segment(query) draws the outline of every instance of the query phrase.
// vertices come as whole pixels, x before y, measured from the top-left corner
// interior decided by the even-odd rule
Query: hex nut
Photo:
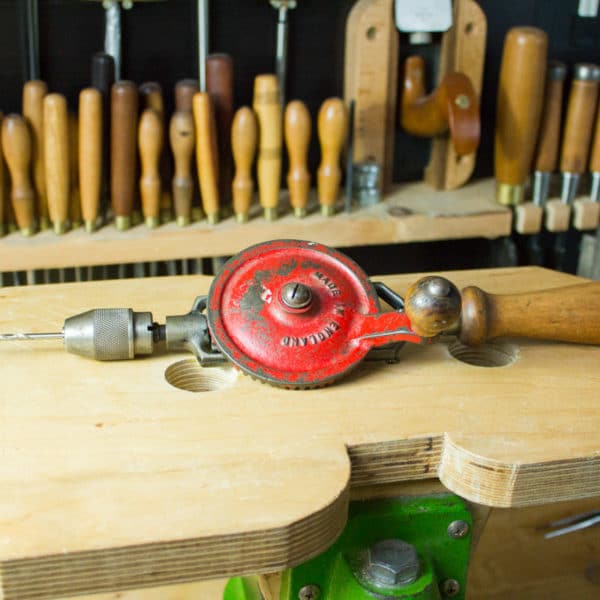
[[[414,546],[402,540],[396,539],[389,539],[377,542],[370,547],[367,553],[363,573],[366,581],[375,587],[386,588],[401,587],[415,582],[419,578],[420,565],[418,555]]]

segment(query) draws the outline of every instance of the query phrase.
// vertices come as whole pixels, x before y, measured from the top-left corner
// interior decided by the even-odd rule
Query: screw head
[[[364,575],[366,580],[375,587],[382,587],[386,588],[399,587],[413,583],[418,579],[420,566],[416,549],[410,544],[400,539],[389,539],[377,542],[370,547],[367,554],[367,561],[364,567]]]
[[[465,110],[469,108],[470,106],[470,100],[468,96],[464,94],[459,94],[455,99],[455,103],[460,109]]]
[[[447,579],[442,583],[441,590],[443,594],[447,597],[453,597],[457,595],[460,591],[460,586],[459,582],[455,579]]]
[[[455,520],[448,525],[447,532],[449,536],[456,539],[463,538],[468,534],[470,529],[469,525],[466,521],[462,520]]]
[[[320,590],[319,586],[312,584],[303,586],[298,593],[298,600],[317,600],[320,595]]]
[[[312,290],[307,286],[297,282],[291,282],[284,285],[281,292],[281,298],[284,304],[288,307],[296,310],[306,308],[312,302]]]

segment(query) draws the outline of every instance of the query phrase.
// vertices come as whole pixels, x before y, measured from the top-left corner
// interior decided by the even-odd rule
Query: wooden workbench
[[[64,353],[57,342],[0,345],[3,379],[0,424],[0,599],[24,600],[154,586],[247,573],[275,571],[306,560],[330,545],[344,526],[350,492],[410,480],[439,479],[449,489],[470,500],[489,506],[522,506],[600,496],[600,348],[519,341],[505,349],[515,361],[502,368],[473,367],[451,357],[445,342],[428,347],[405,347],[400,364],[364,364],[349,378],[325,390],[288,391],[269,388],[227,369],[201,370],[188,361],[169,370],[170,380],[210,391],[194,393],[171,386],[164,371],[187,357],[166,354],[130,362],[96,363]],[[156,319],[188,311],[194,296],[208,290],[209,278],[183,277],[0,289],[0,331],[60,329],[64,317],[92,307],[129,306],[137,310],[152,310]],[[517,270],[457,272],[450,275],[457,285],[476,284],[491,292],[515,292],[571,284],[573,277],[529,267]],[[401,293],[416,276],[381,278]]]

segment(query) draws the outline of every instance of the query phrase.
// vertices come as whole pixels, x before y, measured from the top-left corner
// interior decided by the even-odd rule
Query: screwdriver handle
[[[177,82],[174,89],[175,101],[175,107],[176,111],[185,111],[192,112],[193,98],[194,95],[199,92],[199,88],[197,80],[191,79],[185,79]]]
[[[259,127],[259,141],[257,167],[257,173],[259,196],[260,203],[264,210],[265,219],[271,220],[277,218],[277,208],[279,200],[282,154],[282,112],[279,95],[279,87],[277,77],[271,74],[266,74],[255,77],[253,107],[257,116]]]
[[[254,189],[254,185],[251,170],[255,155],[258,138],[258,122],[254,111],[249,107],[241,107],[236,113],[233,120],[231,132],[231,142],[233,158],[235,165],[235,174],[232,184],[233,206],[234,212],[238,221],[244,223],[247,219]]]
[[[138,141],[141,165],[140,190],[143,213],[148,227],[153,228],[157,227],[160,222],[161,182],[159,172],[159,163],[163,145],[163,129],[162,116],[155,109],[146,108],[141,115],[138,132]]]
[[[137,141],[138,91],[136,85],[129,81],[120,81],[112,85],[111,96],[111,191],[112,205],[117,229],[126,229],[130,227],[135,194],[135,177]]]
[[[69,114],[68,118],[69,132],[69,162],[70,184],[70,193],[69,216],[71,227],[74,228],[81,226],[82,215],[79,182],[78,157],[79,138],[78,127],[78,117],[74,114]]]
[[[12,182],[11,195],[11,202],[17,223],[23,235],[32,235],[34,231],[34,193],[29,173],[31,157],[31,139],[27,123],[20,115],[11,114],[4,118],[2,125],[2,147]]]
[[[303,216],[306,211],[310,186],[310,176],[307,166],[307,156],[311,133],[311,120],[308,108],[302,101],[295,100],[288,103],[284,115],[284,134],[289,160],[289,169],[287,181],[291,204],[298,216]]]
[[[196,128],[197,144],[197,168],[202,198],[203,208],[209,222],[213,224],[219,221],[219,173],[218,154],[216,136],[216,127],[211,99],[208,93],[200,92],[193,96],[193,114]]]
[[[537,292],[511,295],[499,295],[489,294],[474,286],[465,288],[462,292],[462,306],[460,336],[462,342],[469,345],[478,345],[491,338],[502,336],[521,337],[587,344],[600,344],[600,282],[591,282]]]
[[[175,169],[172,185],[172,192],[177,223],[181,226],[189,224],[191,217],[191,209],[193,193],[193,181],[191,169],[195,140],[194,124],[191,112],[179,110],[173,114],[170,123],[169,132],[170,142],[174,159]]]
[[[561,172],[582,174],[586,169],[596,109],[598,94],[598,77],[600,73],[600,68],[591,64],[577,64],[574,69],[574,77],[570,86],[565,126],[563,132],[560,167]]]
[[[322,212],[326,215],[333,214],[334,206],[338,196],[341,178],[340,157],[343,146],[346,139],[348,127],[348,117],[346,108],[341,98],[329,98],[323,103],[320,109],[318,117],[318,131],[321,148],[321,161],[317,174],[318,197]]]
[[[100,199],[102,180],[103,128],[103,118],[102,95],[96,88],[88,88],[81,91],[79,97],[79,148],[78,155],[80,182],[81,209],[86,231],[93,232],[99,213]]]
[[[47,86],[44,81],[36,80],[25,82],[23,87],[22,98],[22,108],[23,116],[29,124],[32,149],[33,179],[37,200],[37,211],[41,230],[47,229],[50,225],[45,185],[43,130],[43,100],[47,92]]]
[[[509,30],[505,38],[498,90],[494,152],[495,176],[498,184],[497,199],[500,204],[509,205],[520,204],[523,199],[523,187],[529,173],[537,138],[542,108],[546,67],[547,45],[547,34],[541,30],[531,27],[516,27]]]

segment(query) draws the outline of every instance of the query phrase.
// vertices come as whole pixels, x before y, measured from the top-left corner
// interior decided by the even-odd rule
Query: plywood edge
[[[600,495],[600,453],[585,457],[552,461],[541,463],[508,463],[484,457],[464,448],[446,435],[437,474],[442,484],[456,494],[470,501],[498,508],[520,507],[578,499]]]

